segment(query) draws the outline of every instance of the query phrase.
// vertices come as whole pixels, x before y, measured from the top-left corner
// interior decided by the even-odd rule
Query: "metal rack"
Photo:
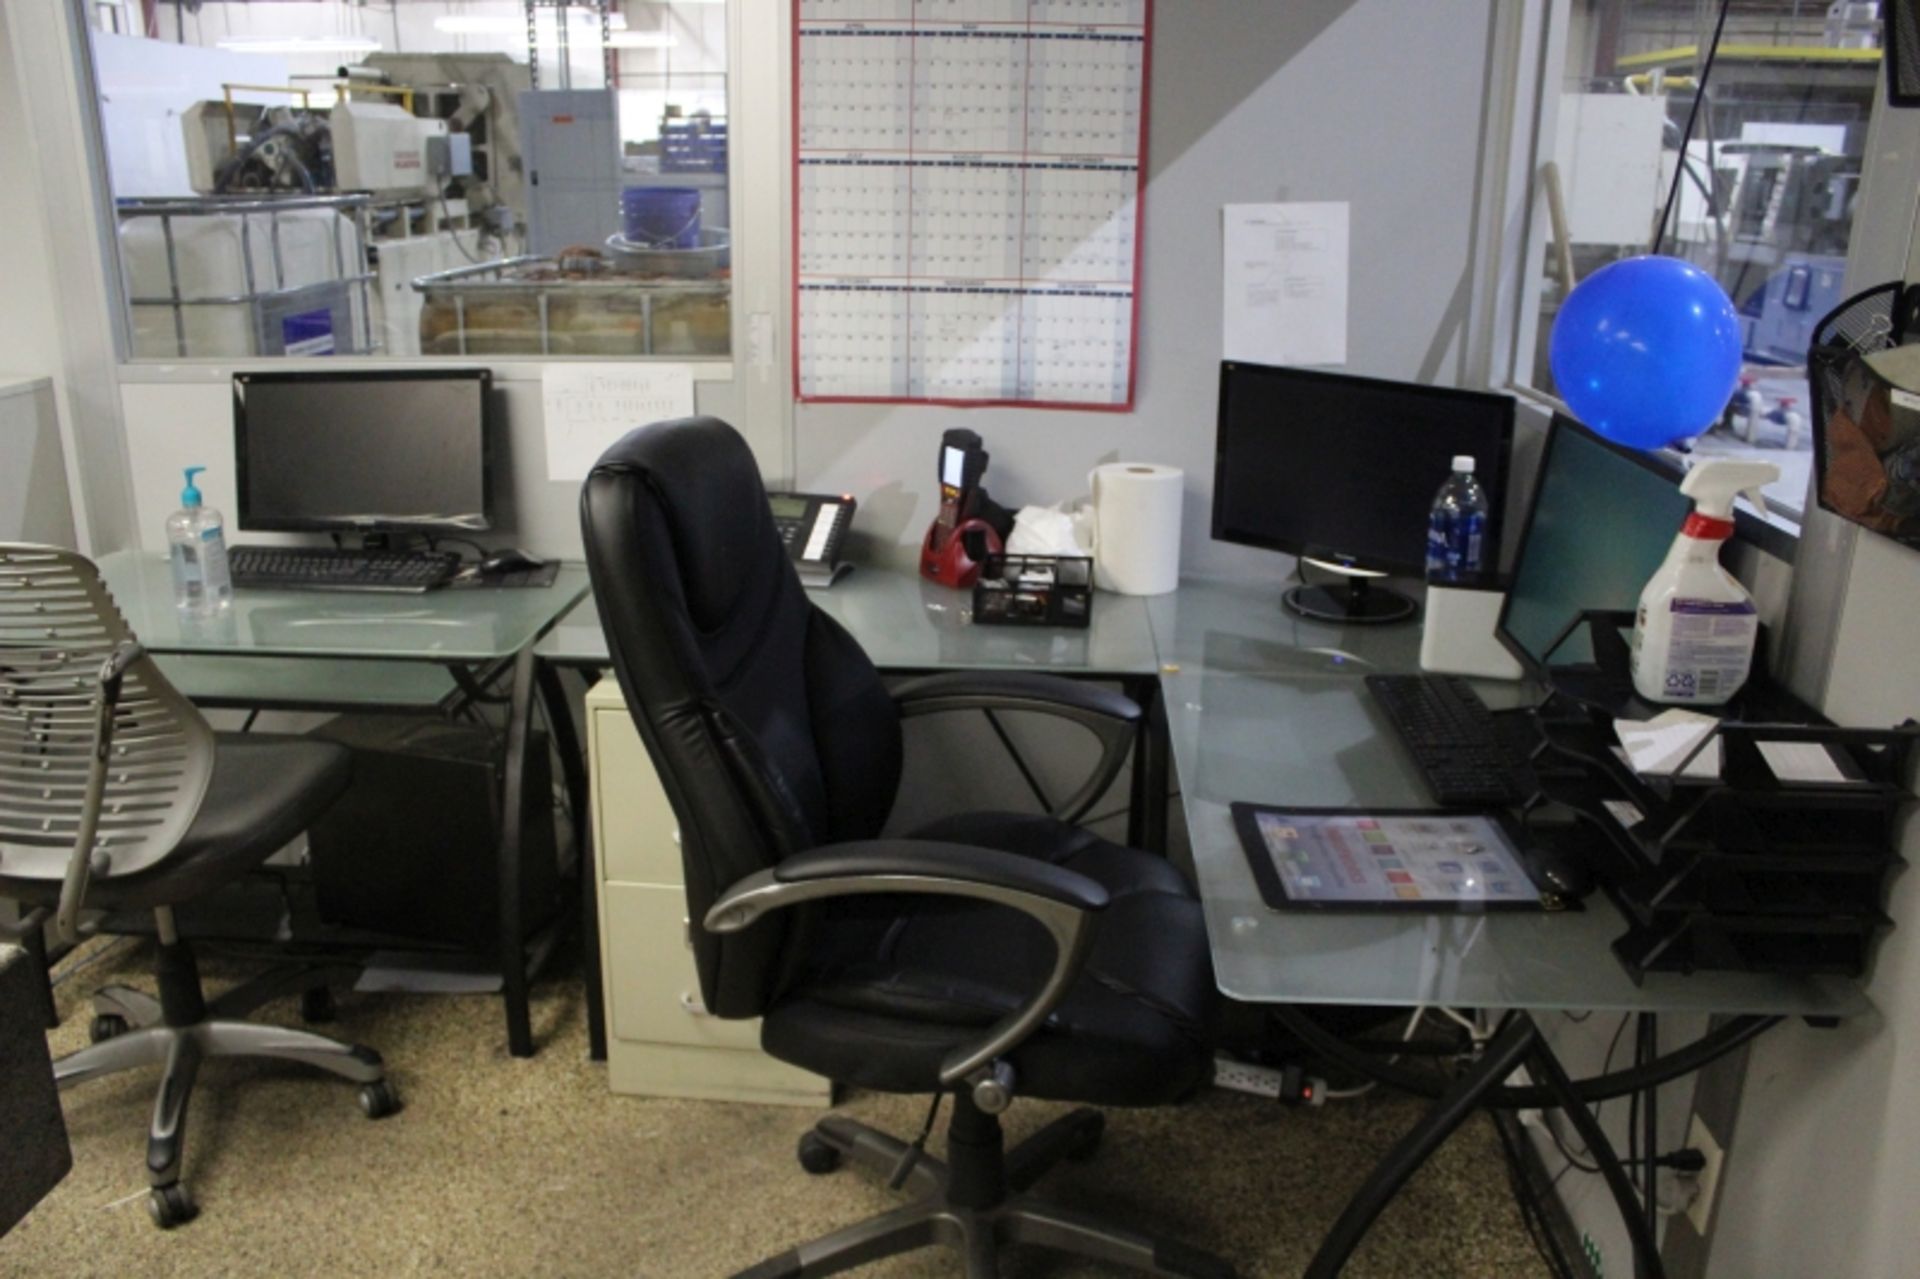
[[[536,347],[530,340],[526,354],[567,354],[554,349],[553,311],[555,299],[571,302],[586,298],[631,298],[639,307],[640,350],[631,354],[654,355],[654,313],[657,302],[692,297],[727,299],[731,285],[727,279],[697,280],[649,279],[613,272],[577,278],[557,274],[564,264],[549,256],[518,256],[416,277],[412,286],[425,296],[428,304],[452,304],[456,354],[470,355],[469,303],[478,300],[531,299],[534,307]],[[553,271],[552,277],[524,278],[531,271]]]
[[[135,296],[129,283],[129,305],[169,307],[172,315],[177,354],[184,359],[192,354],[188,349],[185,307],[244,306],[249,310],[258,355],[269,347],[267,323],[273,318],[311,307],[345,301],[351,312],[351,295],[357,285],[359,346],[353,346],[351,325],[346,332],[348,346],[335,348],[341,354],[366,354],[379,349],[373,335],[371,283],[376,277],[357,256],[350,264],[342,237],[343,224],[351,222],[355,230],[355,255],[363,254],[371,241],[368,214],[371,197],[364,195],[277,197],[219,197],[125,199],[117,202],[116,211],[122,222],[148,218],[159,219],[165,247],[169,288],[165,296]],[[182,292],[174,229],[176,218],[238,215],[245,290],[240,294],[187,296]],[[288,288],[281,244],[280,214],[309,209],[327,209],[338,214],[330,230],[335,275],[334,279]],[[271,287],[263,287],[254,267],[252,214],[266,215],[273,275]]]

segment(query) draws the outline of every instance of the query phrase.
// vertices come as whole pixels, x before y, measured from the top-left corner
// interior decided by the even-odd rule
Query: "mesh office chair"
[[[293,839],[339,797],[350,779],[350,755],[338,745],[297,737],[216,734],[140,648],[89,560],[70,551],[0,543],[0,896],[28,907],[22,925],[36,933],[49,916],[66,942],[78,939],[82,910],[152,910],[156,921],[158,998],[120,986],[96,994],[92,1045],[55,1063],[61,1087],[130,1068],[164,1063],[148,1144],[149,1208],[157,1224],[168,1228],[192,1217],[195,1209],[180,1179],[186,1113],[199,1067],[205,1058],[247,1056],[304,1062],[359,1084],[362,1108],[376,1118],[398,1108],[377,1053],[307,1032],[230,1019],[273,992],[249,986],[209,1003],[203,994],[192,951],[176,930],[173,907],[235,879]]]
[[[953,1099],[946,1164],[844,1117],[823,1118],[799,1145],[804,1168],[826,1173],[846,1159],[912,1190],[914,1203],[783,1253],[743,1273],[756,1279],[822,1275],[938,1242],[960,1251],[973,1279],[995,1275],[1001,1243],[1040,1244],[1156,1275],[1231,1276],[1229,1266],[1199,1251],[1049,1205],[1024,1193],[1057,1160],[1090,1156],[1103,1130],[1099,1112],[1077,1109],[1005,1153],[999,1116],[1016,1095],[1100,1104],[1152,1106],[1181,1100],[1209,1078],[1215,990],[1200,907],[1181,874],[1163,859],[1108,843],[1055,817],[963,812],[905,839],[878,839],[901,775],[901,717],[951,709],[1021,709],[1062,715],[1105,733],[1107,752],[1095,775],[1110,781],[1140,716],[1130,699],[1071,681],[1023,673],[941,674],[888,690],[850,635],[809,603],[774,527],[751,450],[726,423],[698,417],[637,429],[602,456],[582,492],[586,552],[613,665],[680,827],[694,953],[705,1005],[719,1017],[759,1017],[768,1054],[846,1084]]]

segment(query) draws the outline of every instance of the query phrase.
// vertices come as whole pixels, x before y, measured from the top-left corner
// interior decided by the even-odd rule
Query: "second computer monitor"
[[[1409,575],[1424,572],[1428,512],[1457,455],[1472,455],[1490,507],[1485,539],[1488,576],[1495,571],[1515,404],[1509,396],[1308,370],[1228,361],[1222,365],[1212,523],[1214,539],[1287,552],[1340,570]],[[1367,595],[1319,590],[1303,611],[1319,608],[1351,619]],[[1411,605],[1389,596],[1382,615],[1411,611]]]
[[[1569,632],[1584,611],[1632,612],[1647,582],[1662,563],[1691,504],[1671,477],[1642,455],[1611,445],[1564,414],[1555,414],[1540,463],[1531,507],[1496,632],[1505,646],[1532,669],[1585,664],[1594,656],[1586,631]]]
[[[486,423],[490,373],[482,368],[429,370],[265,371],[234,374],[233,401],[240,527],[245,530],[373,533],[484,530],[489,526]]]

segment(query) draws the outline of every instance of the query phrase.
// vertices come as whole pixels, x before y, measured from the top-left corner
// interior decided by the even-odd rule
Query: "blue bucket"
[[[701,191],[691,187],[635,186],[624,189],[621,199],[624,238],[633,245],[655,248],[693,249],[699,246]]]

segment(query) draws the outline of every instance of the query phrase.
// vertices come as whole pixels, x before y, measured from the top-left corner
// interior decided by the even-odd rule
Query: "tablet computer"
[[[1543,909],[1542,896],[1525,869],[1517,832],[1504,815],[1405,810],[1376,810],[1282,807],[1236,802],[1231,805],[1232,815],[1264,902],[1274,909],[1481,911]]]

